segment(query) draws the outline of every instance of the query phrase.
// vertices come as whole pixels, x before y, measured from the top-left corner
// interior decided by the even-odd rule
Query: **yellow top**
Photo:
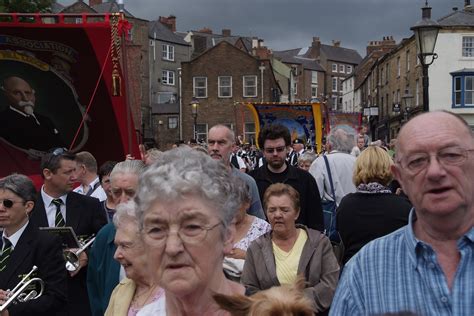
[[[273,241],[272,243],[276,266],[276,273],[280,284],[288,284],[292,283],[296,280],[299,261],[305,244],[308,238],[306,231],[302,229],[298,229],[299,231],[299,235],[295,243],[290,251],[286,252],[278,247]]]

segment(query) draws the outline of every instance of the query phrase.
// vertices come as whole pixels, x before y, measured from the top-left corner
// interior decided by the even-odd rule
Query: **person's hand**
[[[141,159],[145,164],[146,161],[148,156],[145,145],[143,144],[139,144],[139,151]]]
[[[127,154],[125,158],[125,160],[135,160],[135,157],[130,154]]]
[[[246,255],[246,251],[243,250],[238,248],[233,248],[230,252],[230,253],[225,256],[236,259],[245,259]]]
[[[77,270],[70,272],[69,273],[71,277],[73,277],[78,274],[81,269],[82,268],[88,265],[88,257],[86,253],[87,252],[83,252],[79,254],[79,265],[77,269]],[[76,251],[79,249],[71,249],[71,251]],[[3,316],[2,314],[1,316]]]
[[[0,291],[0,305],[2,305],[8,300],[10,292],[9,291],[1,290]],[[4,310],[0,315],[1,316],[7,316],[9,315],[8,310]]]

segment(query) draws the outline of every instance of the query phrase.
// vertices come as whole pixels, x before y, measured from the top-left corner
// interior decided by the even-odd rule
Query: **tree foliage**
[[[13,13],[17,12],[20,13],[46,13],[51,11],[51,6],[54,0],[0,0],[0,12]]]

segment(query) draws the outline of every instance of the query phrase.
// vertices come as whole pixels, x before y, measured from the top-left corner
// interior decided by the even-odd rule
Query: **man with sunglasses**
[[[75,172],[76,166],[75,155],[63,148],[58,148],[43,156],[41,163],[41,171],[44,182],[32,213],[30,221],[38,227],[61,227],[66,226],[71,227],[79,238],[85,239],[96,234],[107,222],[106,216],[98,199],[72,192],[75,181]],[[86,252],[82,252],[79,258],[79,269],[71,273],[68,279],[68,302],[67,307],[68,315],[86,316],[90,314],[86,284],[86,267],[88,261]]]
[[[372,241],[363,248],[346,264],[333,301],[330,315],[370,315],[397,314],[401,312],[409,312],[419,315],[474,315],[474,135],[469,125],[458,115],[447,112],[430,112],[416,116],[403,126],[397,138],[395,163],[392,167],[392,172],[414,206],[410,213],[408,225],[388,235]]]
[[[18,174],[13,174],[0,180],[0,225],[3,229],[3,233],[0,239],[0,305],[4,304],[10,293],[6,289],[14,289],[27,274],[32,270],[33,266],[39,267],[32,276],[41,279],[45,286],[43,294],[37,299],[27,302],[10,305],[1,315],[62,315],[63,307],[66,302],[67,283],[65,266],[60,243],[56,236],[38,230],[29,220],[29,216],[35,204],[36,191],[32,181],[28,177]],[[38,292],[39,288],[37,282],[34,287]]]
[[[286,160],[289,147],[291,144],[291,137],[289,131],[285,126],[278,124],[266,126],[260,132],[258,138],[258,144],[263,147],[263,152],[266,163],[262,166],[254,170],[249,173],[256,181],[261,201],[267,188],[274,183],[284,183],[289,185],[296,189],[300,195],[301,208],[297,222],[320,231],[324,230],[323,216],[319,191],[314,178],[307,172],[290,165]]]

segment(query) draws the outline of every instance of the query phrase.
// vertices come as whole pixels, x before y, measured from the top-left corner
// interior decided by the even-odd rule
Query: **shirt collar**
[[[23,116],[26,117],[32,116],[38,123],[39,125],[39,123],[35,115],[33,114],[35,113],[29,114],[27,114],[11,106],[10,105],[10,110],[14,111]]]
[[[53,199],[55,199],[55,198],[48,195],[44,190],[44,184],[41,189],[41,195],[46,209],[47,208],[51,205]],[[64,195],[59,197],[59,199],[61,199],[63,203],[63,205],[66,205],[66,202],[67,194]]]
[[[2,239],[8,239],[12,245],[13,250],[14,249],[20,238],[22,234],[29,222],[28,220],[20,229],[10,236],[8,238],[5,234],[5,230],[4,232],[3,230]]]
[[[430,245],[416,238],[413,227],[414,223],[417,219],[415,208],[413,207],[410,212],[409,216],[408,223],[405,230],[405,239],[407,243],[409,249],[408,254],[416,268],[419,262],[418,260],[422,258],[424,253],[430,249],[432,253],[433,251]],[[459,249],[461,244],[464,240],[468,240],[472,243],[474,243],[474,227],[473,227],[462,236],[457,243]],[[425,255],[430,255],[429,253]]]

